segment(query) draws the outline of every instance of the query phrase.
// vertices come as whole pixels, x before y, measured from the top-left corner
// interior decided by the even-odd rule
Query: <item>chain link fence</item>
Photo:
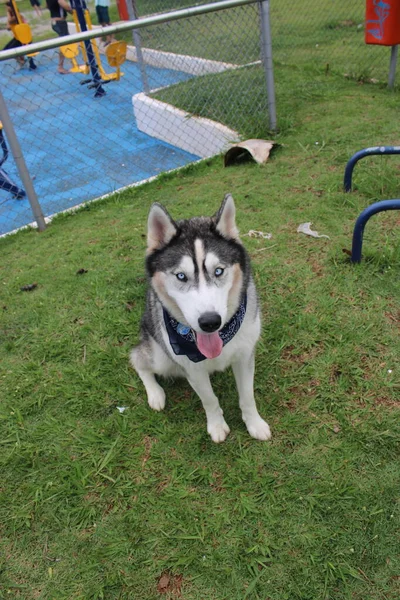
[[[389,48],[366,45],[364,41],[365,25],[365,0],[337,0],[331,1],[305,0],[294,9],[293,3],[288,0],[271,2],[271,21],[274,56],[277,63],[291,65],[314,71],[329,72],[359,80],[374,79],[387,82],[390,53]]]
[[[85,49],[76,44],[63,51],[63,67],[77,71],[64,75],[59,74],[59,48],[43,50],[33,57],[36,69],[32,69],[28,57],[22,65],[18,57],[0,62],[1,81],[0,88],[43,213],[46,217],[205,157],[219,153],[244,136],[266,135],[268,128],[267,94],[260,53],[260,28],[258,3],[245,5],[137,29],[136,49],[132,40],[132,30],[116,36],[130,41],[119,79],[106,54],[113,44],[105,45],[100,30],[91,43],[99,67],[102,95],[90,69],[85,68]],[[0,193],[0,233],[8,232],[33,221],[28,199],[23,196],[24,187],[20,172],[10,154],[3,166],[3,189]],[[13,191],[5,182],[6,177],[19,189]],[[258,82],[249,94],[249,78]],[[6,130],[3,138],[10,146]],[[70,23],[70,33],[75,30]]]
[[[83,43],[73,45],[64,59],[64,67],[76,71],[67,75],[58,74],[59,50],[55,47],[41,50],[33,57],[17,55],[4,61],[0,55],[0,88],[43,214],[49,216],[207,156],[219,153],[239,139],[269,136],[268,100],[260,37],[260,2],[248,1],[241,5],[178,19],[161,19],[166,11],[194,6],[190,0],[134,0],[135,13],[145,25],[134,29],[129,25],[117,25],[107,33],[97,32],[92,43],[97,58],[104,95],[98,94]],[[364,0],[270,0],[273,57],[276,66],[289,65],[303,70],[305,78],[312,78],[314,72],[329,72],[353,78],[387,80],[389,53],[388,48],[364,45]],[[7,155],[10,144],[5,131],[1,145],[4,161],[0,166],[0,235],[32,222],[32,210],[24,194],[26,186],[11,154]],[[121,67],[122,75],[118,79],[116,63],[106,57],[108,37],[116,32],[116,39],[128,42],[125,62]],[[111,12],[112,22],[118,19],[115,5]],[[77,31],[70,18],[70,33]],[[93,4],[89,4],[90,14],[95,15]],[[50,38],[50,23],[46,20]]]
[[[382,46],[372,46],[364,44],[365,12],[366,0],[281,0],[271,0],[270,5],[274,63],[299,67],[313,71],[328,71],[354,79],[387,81],[389,64],[389,49]],[[194,4],[189,0],[135,0],[138,14],[142,16],[161,13],[167,10],[184,8]],[[146,41],[146,46],[155,47],[161,42],[152,33]],[[206,0],[196,2],[205,5]]]

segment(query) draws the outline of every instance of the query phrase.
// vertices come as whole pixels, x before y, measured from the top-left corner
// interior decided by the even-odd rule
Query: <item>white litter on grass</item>
[[[234,144],[226,153],[224,159],[224,166],[227,167],[245,154],[250,155],[258,164],[262,164],[266,163],[273,148],[278,145],[274,141],[268,140],[250,139],[236,144]]]
[[[119,412],[121,413],[125,412],[125,410],[129,407],[123,407],[125,406],[121,407],[118,406],[116,407]]]
[[[317,238],[325,238],[330,239],[329,235],[320,234],[316,231],[311,230],[311,228],[312,222],[306,222],[308,223],[303,223],[298,226],[297,231],[298,233],[302,233],[309,236]]]
[[[248,230],[250,231],[246,234],[243,234],[243,237],[246,236],[258,238],[271,239],[272,237],[272,233],[265,233],[261,231],[252,230]]]
[[[391,374],[393,372],[392,369],[388,369],[388,374]]]

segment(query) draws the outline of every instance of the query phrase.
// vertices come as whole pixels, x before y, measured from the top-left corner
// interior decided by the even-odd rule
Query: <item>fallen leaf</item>
[[[172,575],[165,571],[160,577],[158,581],[157,587],[157,591],[161,594],[167,594],[168,592],[168,597],[174,597],[181,598],[181,590],[183,582],[183,575]]]
[[[158,582],[157,587],[157,591],[160,593],[166,593],[167,590],[171,579],[168,573],[163,573],[165,574],[162,574]]]

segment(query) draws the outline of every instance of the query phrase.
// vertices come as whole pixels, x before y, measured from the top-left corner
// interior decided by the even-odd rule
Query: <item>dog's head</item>
[[[235,205],[231,195],[226,195],[217,213],[212,217],[199,217],[175,222],[161,204],[152,204],[148,219],[147,254],[146,264],[152,287],[165,308],[177,321],[191,328],[196,334],[198,347],[204,355],[217,354],[218,337],[217,333],[229,320],[237,310],[248,283],[250,273],[247,254],[240,241],[235,219]]]

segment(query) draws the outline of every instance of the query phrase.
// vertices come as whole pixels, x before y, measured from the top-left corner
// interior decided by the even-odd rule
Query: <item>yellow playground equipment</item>
[[[116,67],[116,70],[114,79],[118,81],[123,74],[120,70],[120,66],[124,63],[126,59],[127,45],[127,41],[114,41],[107,46],[105,51],[109,65],[112,67]]]
[[[60,50],[64,56],[72,62],[72,67],[68,70],[72,73],[81,73],[88,74],[90,69],[88,64],[80,65],[79,66],[76,58],[79,54],[79,48],[78,43],[74,43],[66,45],[60,47]]]
[[[9,5],[13,14],[16,24],[11,25],[11,30],[15,38],[23,45],[29,45],[32,41],[32,32],[29,24],[24,21],[20,13],[15,0],[9,0]],[[39,53],[28,53],[29,63],[31,69],[36,69],[36,66],[32,58]]]
[[[109,66],[116,67],[116,71],[112,73],[106,73],[102,64],[98,44],[95,38],[92,38],[91,44],[101,79],[104,84],[114,80],[119,80],[123,74],[120,70],[120,66],[126,61],[127,43],[124,41],[116,41],[112,42],[106,47],[105,52]],[[89,63],[86,46],[83,42],[80,42],[81,53],[85,64],[80,67],[77,63],[76,58],[79,52],[76,44],[72,44],[62,47],[61,50],[66,57],[72,60],[73,66],[70,72],[79,72],[89,74]],[[92,30],[93,28],[89,11],[85,8],[84,13],[84,18],[88,30]],[[73,9],[73,17],[77,33],[82,31],[76,9]]]
[[[111,67],[116,67],[115,73],[107,74],[102,67],[99,57],[95,54],[100,74],[103,81],[119,80],[123,74],[120,70],[120,66],[124,63],[126,59],[127,43],[124,41],[116,41],[110,43],[106,48],[105,52],[108,62]],[[77,42],[60,47],[60,49],[64,56],[72,62],[72,67],[69,72],[88,74],[90,70],[88,64],[78,65],[77,58],[79,54],[79,46]],[[85,49],[83,45],[83,53]]]

